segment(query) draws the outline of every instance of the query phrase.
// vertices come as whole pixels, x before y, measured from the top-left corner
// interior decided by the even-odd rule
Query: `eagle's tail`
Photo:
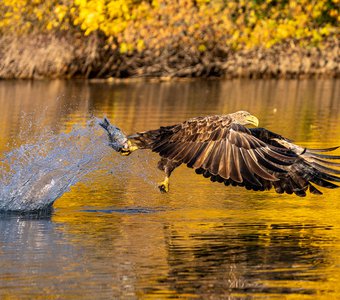
[[[175,126],[171,126],[161,127],[158,129],[141,132],[128,136],[128,139],[132,141],[135,144],[141,149],[149,149],[153,150],[161,141],[167,140],[167,136],[168,137],[174,132],[172,131]]]

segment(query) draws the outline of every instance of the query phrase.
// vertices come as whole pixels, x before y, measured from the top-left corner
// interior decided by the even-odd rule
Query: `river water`
[[[158,155],[145,151],[138,151],[127,157],[122,157],[106,146],[106,134],[96,124],[88,125],[89,119],[106,116],[126,133],[150,129],[179,122],[194,116],[247,110],[260,119],[260,125],[294,140],[301,145],[318,148],[340,145],[340,80],[264,81],[235,80],[231,81],[198,80],[194,81],[116,83],[73,81],[0,81],[0,147],[2,159],[25,145],[35,145],[30,152],[36,152],[45,149],[44,159],[54,151],[58,161],[78,162],[75,166],[88,170],[75,178],[69,178],[70,185],[62,191],[67,191],[53,204],[53,210],[39,214],[0,213],[0,299],[7,299],[272,299],[340,299],[340,190],[323,190],[324,195],[301,198],[290,195],[278,195],[273,192],[252,192],[211,182],[184,167],[177,168],[172,176],[169,194],[161,194],[156,187],[163,175],[157,168]],[[52,176],[80,171],[58,164],[54,165],[50,159]],[[90,154],[92,159],[92,165],[81,164],[85,154]],[[21,173],[34,171],[25,167]]]

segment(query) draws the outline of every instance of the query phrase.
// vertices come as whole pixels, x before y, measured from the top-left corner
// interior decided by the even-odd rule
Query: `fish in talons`
[[[121,130],[121,129],[115,126],[110,124],[109,120],[105,117],[103,120],[99,122],[99,125],[106,130],[108,135],[109,141],[109,146],[122,155],[125,156],[129,155],[134,151],[138,149],[138,147],[133,145],[132,144],[131,142],[127,137]]]

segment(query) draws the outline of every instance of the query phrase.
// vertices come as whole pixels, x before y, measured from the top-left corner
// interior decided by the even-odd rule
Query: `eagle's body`
[[[158,167],[165,172],[166,177],[159,187],[161,191],[168,192],[169,178],[172,171],[181,164],[185,164],[189,167],[195,169],[196,173],[201,174],[205,177],[210,177],[211,181],[222,182],[226,185],[242,186],[250,190],[261,191],[273,188],[279,193],[295,194],[299,196],[305,196],[307,190],[314,194],[322,194],[314,185],[329,188],[339,187],[332,182],[340,182],[340,178],[333,174],[340,174],[339,170],[330,167],[339,167],[340,163],[329,160],[340,159],[340,156],[335,156],[320,154],[322,152],[335,150],[337,148],[321,149],[308,149],[296,145],[286,138],[262,128],[248,128],[244,126],[250,124],[257,126],[258,122],[257,118],[244,111],[240,111],[234,114],[209,116],[193,118],[182,123],[153,130],[138,133],[128,136],[128,141],[121,153],[126,155],[137,149],[149,149],[159,154],[161,158]],[[105,122],[110,123],[106,120],[101,124],[105,129]]]

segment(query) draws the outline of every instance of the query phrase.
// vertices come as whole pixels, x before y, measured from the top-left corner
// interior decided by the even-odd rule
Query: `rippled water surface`
[[[73,81],[32,82],[20,81],[0,81],[0,155],[3,163],[9,153],[14,156],[13,166],[21,156],[15,152],[33,145],[30,157],[42,151],[49,160],[44,166],[54,170],[46,180],[49,185],[55,177],[65,174],[63,190],[67,191],[54,204],[54,210],[37,214],[0,213],[0,299],[161,299],[173,298],[190,299],[340,299],[340,190],[323,190],[324,195],[301,198],[289,195],[278,195],[273,192],[252,192],[211,182],[184,167],[177,168],[171,179],[170,194],[160,194],[156,185],[164,175],[156,169],[158,155],[145,151],[139,151],[128,157],[121,157],[105,146],[106,138],[103,130],[87,123],[93,116],[100,117],[106,115],[115,124],[128,133],[169,125],[199,115],[228,113],[243,109],[249,111],[260,119],[260,125],[294,140],[301,145],[318,148],[340,145],[340,80],[270,81],[200,81],[112,83]],[[33,177],[39,169],[35,163],[34,168],[17,170],[8,178],[10,165],[2,169],[1,196],[7,195],[4,188],[19,178],[15,176],[29,170]],[[82,174],[74,180],[71,174]]]

